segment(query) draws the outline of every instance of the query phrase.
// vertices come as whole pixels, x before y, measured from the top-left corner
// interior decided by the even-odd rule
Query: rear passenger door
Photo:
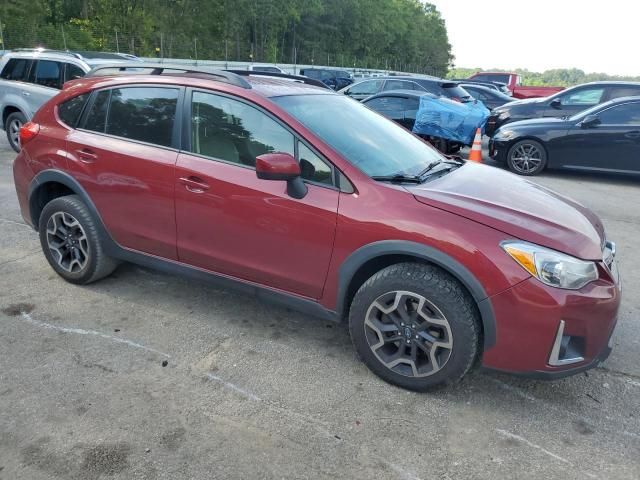
[[[70,129],[67,139],[67,153],[69,170],[91,197],[112,237],[123,247],[169,259],[177,259],[174,199],[174,173],[178,152],[180,123],[175,121],[176,113],[180,111],[183,94],[183,88],[152,85],[140,85],[94,91],[75,129]]]
[[[235,97],[195,89],[187,105],[191,107],[183,125],[185,150],[180,152],[175,175],[175,198],[179,261],[204,269],[316,299],[320,297],[328,269],[335,233],[339,192],[335,185],[334,171],[331,165],[280,122],[259,107]],[[254,168],[256,156],[271,152],[287,152],[298,159],[308,192],[303,199],[294,199],[287,194],[285,182],[258,179]]]

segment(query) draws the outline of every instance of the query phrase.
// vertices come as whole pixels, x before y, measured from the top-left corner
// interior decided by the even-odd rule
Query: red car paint
[[[33,178],[44,170],[60,171],[71,176],[89,194],[107,231],[122,248],[287,294],[344,315],[348,308],[348,292],[343,283],[347,262],[368,246],[404,241],[441,252],[462,266],[481,285],[485,298],[475,298],[481,311],[494,311],[496,340],[484,348],[482,360],[485,367],[521,373],[573,370],[596,360],[604,349],[615,322],[620,299],[617,281],[601,261],[605,230],[594,214],[574,202],[513,175],[486,166],[469,163],[431,182],[413,186],[374,181],[269,99],[270,95],[308,94],[311,87],[273,79],[251,79],[252,90],[195,77],[135,76],[76,80],[35,114],[34,120],[41,132],[25,145],[14,162],[14,176],[22,215],[28,223],[34,224],[29,193],[40,186]],[[353,185],[352,193],[308,183],[308,194],[299,200],[287,195],[286,182],[258,180],[255,170],[205,159],[190,153],[69,128],[57,119],[56,106],[65,100],[97,88],[134,84],[162,84],[194,87],[232,95],[263,108],[285,124],[333,164]],[[501,249],[501,241],[520,239],[547,246],[584,259],[599,261],[600,279],[575,292],[547,286],[536,280]],[[586,336],[585,362],[562,368],[546,364],[560,319],[566,321],[566,331]],[[390,250],[387,255],[401,255]]]
[[[477,72],[468,79],[476,79],[486,81],[490,81],[493,79],[502,83],[506,83],[508,89],[511,91],[514,98],[519,99],[545,97],[552,95],[560,91],[564,90],[564,87],[534,86],[524,86],[520,85],[520,77],[517,73],[499,72]],[[504,82],[505,76],[508,76],[508,81]]]

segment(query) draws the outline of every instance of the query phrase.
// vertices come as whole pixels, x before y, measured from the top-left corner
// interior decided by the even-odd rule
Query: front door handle
[[[639,138],[640,136],[640,130],[633,130],[635,131],[630,131],[625,134],[625,137],[628,138],[633,138],[631,139]]]
[[[31,95],[30,92],[24,91],[22,91],[22,95],[26,97],[27,97]]]
[[[193,193],[202,193],[209,189],[210,187],[204,180],[199,177],[195,176],[191,176],[187,177],[180,177],[179,180],[185,187],[189,191]]]
[[[98,157],[96,153],[92,150],[85,148],[84,149],[78,150],[76,152],[81,160],[81,161],[86,162],[88,163],[93,162],[98,159]]]

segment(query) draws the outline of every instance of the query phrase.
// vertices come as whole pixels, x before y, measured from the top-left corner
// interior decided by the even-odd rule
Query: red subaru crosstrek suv
[[[601,222],[590,210],[567,198],[500,169],[448,158],[403,128],[348,97],[290,79],[165,67],[101,70],[68,84],[60,94],[46,104],[20,132],[22,148],[14,163],[15,183],[23,218],[39,232],[43,252],[53,269],[67,281],[84,285],[109,275],[121,260],[211,280],[328,320],[348,320],[354,347],[368,367],[386,381],[416,391],[460,380],[476,362],[487,368],[537,377],[557,378],[592,368],[607,357],[621,299],[613,243],[608,242]]]

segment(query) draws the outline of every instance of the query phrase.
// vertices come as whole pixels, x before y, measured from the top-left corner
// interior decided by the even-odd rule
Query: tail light
[[[34,138],[38,135],[40,128],[39,124],[31,122],[26,122],[20,129],[19,133],[20,145],[23,146],[25,145]]]

